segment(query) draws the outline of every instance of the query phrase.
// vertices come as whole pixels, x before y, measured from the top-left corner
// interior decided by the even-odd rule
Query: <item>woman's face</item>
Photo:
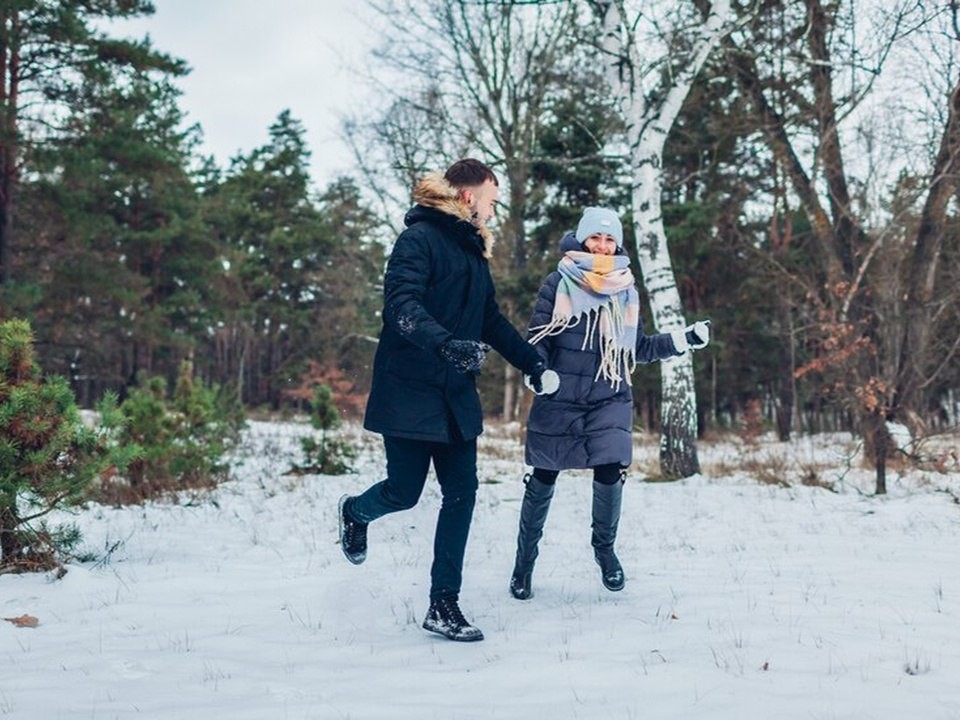
[[[584,246],[591,254],[608,255],[614,255],[617,248],[616,240],[612,235],[604,233],[596,233],[587,237],[584,241]]]

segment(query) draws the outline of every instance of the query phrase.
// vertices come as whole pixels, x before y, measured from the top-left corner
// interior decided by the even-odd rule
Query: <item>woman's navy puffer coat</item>
[[[632,460],[633,399],[630,385],[624,382],[616,390],[602,377],[595,381],[599,369],[600,357],[597,341],[592,343],[592,348],[583,349],[586,323],[581,322],[559,334],[544,338],[535,346],[550,368],[557,372],[560,378],[559,390],[553,395],[535,397],[527,424],[525,458],[527,465],[547,470],[580,469],[615,463],[627,468]],[[679,356],[669,333],[644,335],[641,319],[637,334],[636,358],[641,364]],[[545,280],[539,291],[534,311],[528,327],[535,328],[547,324],[551,319],[560,273],[554,270]],[[572,232],[561,239],[561,251],[584,250]]]

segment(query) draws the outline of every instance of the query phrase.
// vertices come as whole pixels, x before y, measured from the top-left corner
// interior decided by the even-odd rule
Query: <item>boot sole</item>
[[[484,637],[481,631],[478,630],[476,635],[468,636],[459,636],[445,632],[440,626],[432,626],[425,621],[422,627],[428,631],[439,635],[449,640],[456,642],[471,642],[482,641]]]

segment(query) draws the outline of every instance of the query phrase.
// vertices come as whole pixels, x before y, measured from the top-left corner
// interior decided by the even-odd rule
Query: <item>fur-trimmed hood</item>
[[[419,205],[434,209],[469,223],[473,224],[469,206],[460,199],[458,190],[445,180],[441,173],[435,172],[428,174],[421,179],[414,188],[413,199]],[[479,227],[474,226],[483,241],[483,256],[489,260],[492,256],[492,250],[496,240],[486,226]]]

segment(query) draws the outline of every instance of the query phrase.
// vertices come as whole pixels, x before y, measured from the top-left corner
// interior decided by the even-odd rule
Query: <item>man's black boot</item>
[[[467,642],[483,640],[483,634],[479,629],[467,622],[459,607],[457,597],[452,596],[432,600],[422,627],[426,630],[437,633],[453,641]]]
[[[352,564],[360,564],[365,561],[367,552],[367,524],[355,521],[350,517],[348,505],[353,498],[347,495],[340,497],[338,508],[340,543],[345,556]]]

